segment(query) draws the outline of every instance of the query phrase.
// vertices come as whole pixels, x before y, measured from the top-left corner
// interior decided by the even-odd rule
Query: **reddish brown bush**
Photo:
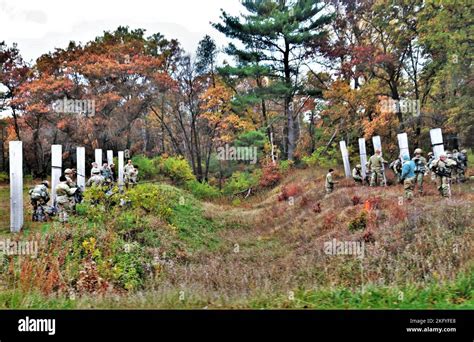
[[[298,194],[302,192],[302,190],[300,186],[296,184],[287,184],[289,185],[285,185],[282,189],[282,193],[281,194],[285,200],[291,197],[297,196]]]
[[[259,185],[263,188],[269,187],[273,186],[279,182],[282,177],[277,164],[272,162],[273,161],[267,161],[269,162],[264,162],[262,166],[262,175],[260,179]]]
[[[312,208],[313,212],[317,213],[321,213],[321,209],[320,204],[318,201]]]

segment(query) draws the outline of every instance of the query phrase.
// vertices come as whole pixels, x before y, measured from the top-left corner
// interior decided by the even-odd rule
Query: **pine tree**
[[[231,16],[223,10],[221,16],[222,23],[216,23],[212,25],[228,37],[240,41],[239,47],[231,42],[225,52],[236,59],[237,67],[222,68],[224,73],[250,77],[257,79],[257,89],[251,95],[254,100],[263,100],[268,93],[283,99],[287,138],[283,146],[288,160],[293,160],[299,132],[298,121],[292,104],[295,96],[302,92],[300,68],[312,57],[307,47],[316,45],[326,37],[325,25],[333,18],[327,13],[326,6],[323,2],[312,0],[245,0],[241,3],[249,13],[238,16]],[[271,81],[266,84],[259,83],[263,77],[267,77]]]

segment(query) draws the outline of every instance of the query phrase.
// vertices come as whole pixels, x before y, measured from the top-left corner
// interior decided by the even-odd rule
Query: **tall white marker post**
[[[56,187],[59,183],[60,176],[62,175],[62,145],[52,145],[51,148],[52,167],[51,178],[51,196],[52,204],[55,205],[56,195]]]
[[[102,166],[102,149],[95,149],[95,161],[100,169]]]
[[[340,148],[343,160],[344,167],[346,179],[351,177],[351,171],[350,167],[349,156],[345,141],[340,141]]]
[[[430,129],[431,144],[432,144],[433,151],[435,158],[439,158],[439,155],[444,152],[444,148],[442,132],[440,128]]]
[[[10,178],[10,231],[14,233],[20,232],[24,222],[23,195],[23,166],[22,141],[9,141],[9,156]]]
[[[109,166],[112,164],[113,164],[113,151],[111,150],[107,150],[107,162]]]
[[[366,165],[367,161],[366,146],[365,139],[360,137],[358,141],[359,145],[360,160],[361,166],[363,179],[365,180],[366,176]]]
[[[408,157],[410,157],[407,134],[405,133],[401,133],[397,135],[398,142],[400,153],[400,157],[403,157],[404,155],[408,155]]]
[[[380,136],[373,136],[372,139],[373,144],[374,148],[374,153],[375,151],[376,150],[380,150],[380,154],[382,157],[382,147],[381,140]],[[385,166],[382,162],[382,171],[384,179],[384,186],[388,185],[386,183],[385,169]]]
[[[120,191],[123,191],[124,179],[124,153],[123,151],[119,151],[118,154],[118,183]]]
[[[83,190],[85,189],[86,178],[85,175],[85,148],[83,147],[77,147],[76,153],[77,163],[77,186]]]

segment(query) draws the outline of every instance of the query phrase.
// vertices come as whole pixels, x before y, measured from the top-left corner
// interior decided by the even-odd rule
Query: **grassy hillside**
[[[324,196],[323,173],[307,169],[291,171],[278,187],[232,204],[223,202],[201,202],[185,191],[169,185],[144,184],[126,195],[132,203],[129,207],[110,206],[107,199],[97,206],[84,205],[79,208],[79,215],[64,226],[54,223],[29,225],[17,238],[22,239],[34,238],[41,241],[40,253],[36,259],[5,256],[2,263],[0,301],[0,307],[7,308],[349,308],[473,308],[474,282],[472,256],[473,252],[474,193],[471,184],[454,185],[452,199],[440,199],[433,184],[427,182],[424,195],[407,204],[401,197],[404,191],[398,186],[379,188],[357,187],[343,179],[334,193]],[[335,240],[364,243],[363,255],[327,255],[324,244]],[[7,232],[2,237],[11,237]]]

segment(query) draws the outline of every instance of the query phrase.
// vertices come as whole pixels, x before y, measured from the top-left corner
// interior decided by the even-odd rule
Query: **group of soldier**
[[[56,199],[52,206],[47,206],[50,199],[49,190],[49,182],[44,180],[29,191],[30,198],[33,209],[32,221],[45,221],[50,217],[57,215],[60,222],[67,222],[69,214],[75,211],[76,204],[81,203],[83,189],[77,185],[76,180],[77,173],[75,169],[65,169],[64,175],[60,176],[59,181],[55,189],[56,195]],[[100,187],[109,194],[112,190],[115,180],[114,164],[105,163],[100,167],[94,162],[91,169],[91,176],[86,183],[86,187]],[[137,183],[138,175],[138,167],[134,166],[130,159],[124,169],[124,182],[127,189]]]
[[[406,198],[410,200],[413,198],[413,192],[416,186],[418,186],[418,193],[423,194],[423,187],[424,177],[431,173],[431,179],[436,181],[440,195],[444,197],[451,197],[451,182],[464,182],[466,178],[466,173],[468,160],[466,150],[457,151],[453,149],[453,153],[448,151],[441,153],[437,159],[432,152],[428,152],[428,161],[423,155],[423,151],[418,147],[414,152],[415,155],[411,160],[407,154],[402,155],[391,163],[389,167],[394,173],[398,183],[403,184]],[[352,177],[358,185],[368,184],[372,187],[386,185],[385,166],[388,162],[381,157],[381,151],[377,149],[374,155],[371,156],[366,164],[366,178],[363,177],[361,164],[358,164],[352,171]],[[337,182],[333,178],[334,169],[329,169],[325,183],[326,193],[332,193]]]

